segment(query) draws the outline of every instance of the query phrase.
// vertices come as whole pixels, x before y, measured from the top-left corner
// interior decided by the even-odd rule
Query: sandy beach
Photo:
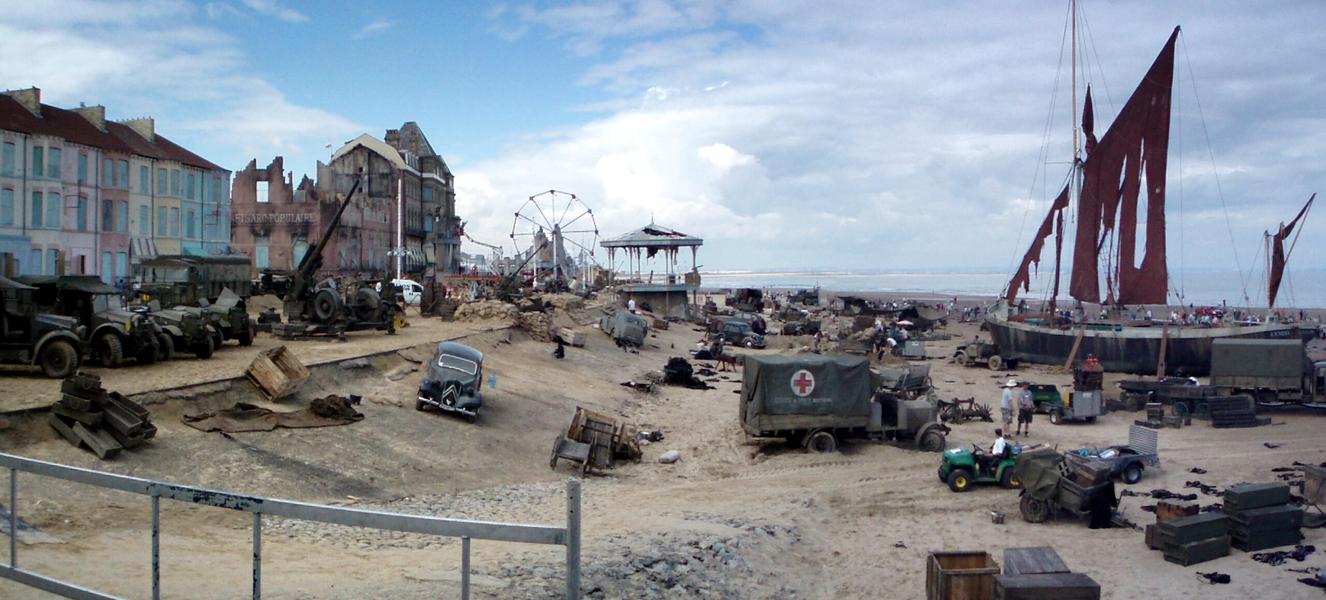
[[[256,353],[278,343],[264,334],[251,349],[228,345],[209,361],[183,360],[145,368],[87,369],[147,404],[160,431],[152,441],[109,462],[71,446],[46,424],[44,413],[12,413],[56,400],[60,384],[17,369],[3,372],[1,451],[53,462],[179,483],[303,501],[468,519],[559,524],[565,513],[565,482],[573,470],[547,466],[552,444],[578,405],[611,414],[665,438],[643,447],[644,458],[584,479],[582,590],[592,598],[924,598],[926,556],[938,550],[986,551],[999,562],[1006,547],[1053,546],[1069,567],[1101,583],[1103,599],[1320,597],[1322,591],[1299,583],[1297,569],[1326,567],[1326,551],[1278,566],[1263,565],[1242,552],[1188,568],[1169,563],[1145,547],[1142,530],[1124,528],[1095,530],[1067,515],[1044,525],[1025,523],[1018,514],[1018,492],[988,485],[959,495],[935,478],[940,456],[893,444],[851,443],[832,454],[810,454],[794,444],[749,440],[736,421],[740,372],[705,376],[713,390],[661,386],[644,393],[619,384],[644,379],[702,339],[700,328],[681,322],[651,333],[640,353],[625,353],[591,325],[603,312],[593,302],[556,318],[587,332],[587,344],[555,360],[552,345],[499,321],[450,323],[416,317],[398,336],[357,332],[345,343],[319,340],[284,342],[306,364],[332,362],[293,399],[268,405],[290,411],[328,393],[364,395],[361,422],[339,427],[231,434],[203,433],[182,424],[181,416],[228,406],[253,394],[242,379],[199,389],[152,391],[238,376]],[[460,541],[273,519],[264,523],[263,594],[272,598],[402,598],[458,596]],[[149,596],[150,502],[144,497],[87,488],[21,475],[18,513],[54,543],[19,544],[21,566],[130,598]],[[1161,469],[1148,469],[1119,507],[1124,517],[1139,525],[1153,522],[1151,489],[1197,494],[1202,506],[1222,500],[1184,485],[1195,480],[1212,487],[1276,480],[1273,468],[1326,461],[1320,414],[1304,410],[1274,411],[1270,427],[1214,430],[1205,422],[1159,432]],[[249,594],[250,517],[243,513],[162,502],[162,591],[166,597],[233,598]],[[477,423],[414,409],[418,358],[439,340],[455,338],[486,353],[484,370],[498,377]],[[474,598],[553,598],[562,596],[562,548],[474,542]],[[956,344],[977,335],[977,325],[951,322],[943,330],[951,339],[927,342],[927,360],[938,398],[972,398],[997,409],[1001,382],[1011,378],[1068,387],[1072,374],[1038,365],[1003,373],[952,364]],[[1044,443],[1063,449],[1124,443],[1138,413],[1114,412],[1091,423],[1052,425],[1041,415],[1016,443]],[[996,423],[969,422],[954,426],[948,446],[989,446]],[[811,340],[771,335],[768,348],[741,353],[796,353]],[[11,582],[0,582],[0,597],[47,597]],[[1208,585],[1195,574],[1214,571],[1231,575],[1228,585]],[[340,369],[335,361],[366,354],[368,364]],[[1326,544],[1321,530],[1304,529],[1305,544]],[[675,465],[656,460],[668,449],[681,453]],[[1109,375],[1105,396],[1118,397],[1117,376]],[[1003,524],[992,523],[991,512],[1006,513]]]

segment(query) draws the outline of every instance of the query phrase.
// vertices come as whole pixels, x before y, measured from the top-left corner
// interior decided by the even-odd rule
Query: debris
[[[649,393],[653,391],[653,382],[637,382],[633,380],[631,381],[627,381],[620,384],[622,386],[631,388],[638,391]]]
[[[397,381],[407,376],[407,375],[419,371],[418,367],[412,364],[408,364],[404,365],[401,365],[387,372],[386,375],[387,379],[393,381]]]
[[[695,377],[692,366],[686,359],[679,357],[671,357],[664,369],[663,383],[678,385],[692,389],[715,389],[703,381]]]
[[[1315,552],[1315,546],[1311,545],[1297,545],[1293,551],[1281,551],[1253,554],[1251,558],[1255,561],[1264,563],[1273,566],[1278,566],[1284,563],[1286,560],[1291,558],[1299,562],[1305,561],[1308,556]]]
[[[326,397],[313,400],[310,405],[309,410],[314,414],[321,417],[331,419],[349,419],[356,420],[363,416],[353,409],[351,405],[358,405],[362,398],[357,395],[351,395],[347,398],[336,395],[331,395]]]
[[[1216,572],[1206,573],[1197,572],[1196,574],[1201,578],[1206,580],[1210,584],[1228,584],[1232,581],[1230,575]]]
[[[267,398],[273,401],[292,395],[299,390],[310,375],[308,369],[283,345],[261,352],[246,370],[246,375]]]
[[[209,413],[182,416],[183,422],[190,427],[206,432],[236,433],[241,432],[271,431],[277,428],[308,428],[345,425],[362,420],[364,416],[348,406],[350,400],[334,396],[313,401],[324,406],[318,410],[326,412],[344,411],[338,416],[326,416],[315,413],[311,407],[291,412],[277,412],[246,403],[237,403],[231,408]],[[343,405],[338,408],[331,408],[337,405]]]
[[[1184,486],[1186,488],[1195,488],[1200,490],[1204,495],[1220,495],[1220,493],[1216,487],[1204,484],[1199,481],[1187,481]]]
[[[583,347],[587,340],[587,333],[582,331],[576,331],[567,327],[563,327],[558,330],[558,336],[568,344],[574,347]]]
[[[565,459],[580,463],[581,476],[588,473],[590,467],[603,469],[611,466],[616,458],[638,460],[642,455],[636,428],[607,415],[577,406],[568,429],[555,440],[550,466],[554,470],[559,459]]]
[[[641,441],[658,442],[663,440],[664,436],[661,431],[641,431],[637,433],[637,438]]]
[[[52,405],[48,422],[75,447],[85,445],[103,459],[114,458],[122,449],[135,447],[156,434],[157,428],[149,422],[149,410],[118,393],[105,391],[98,376],[79,372],[62,382],[62,398]]]
[[[1207,470],[1195,467],[1189,469],[1189,473],[1200,474],[1207,474],[1208,472]]]
[[[1271,449],[1273,449],[1278,448],[1282,446],[1282,444],[1273,443],[1269,442],[1267,442],[1263,444],[1266,448]]]
[[[680,458],[680,453],[676,450],[669,450],[661,455],[659,458],[659,462],[663,464],[672,464],[677,462]]]

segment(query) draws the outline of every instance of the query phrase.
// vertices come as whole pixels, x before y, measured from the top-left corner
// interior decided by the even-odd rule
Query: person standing
[[[635,314],[636,312],[636,302],[632,297],[628,302],[628,309],[630,313]]]
[[[1024,384],[1019,396],[1017,434],[1028,436],[1030,425],[1032,421],[1035,410],[1035,405],[1033,397],[1028,384]]]
[[[1013,423],[1013,412],[1014,396],[1013,389],[1017,387],[1017,380],[1010,379],[1003,387],[1004,389],[1002,393],[1000,408],[1003,424],[1007,427]]]

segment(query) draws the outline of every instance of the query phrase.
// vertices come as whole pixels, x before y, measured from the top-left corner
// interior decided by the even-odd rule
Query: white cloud
[[[391,22],[385,19],[379,18],[361,27],[356,33],[352,35],[353,39],[362,39],[373,36],[379,35],[385,32],[392,26]]]
[[[260,14],[266,16],[271,16],[289,22],[296,23],[300,23],[308,21],[308,17],[301,13],[293,9],[283,6],[275,0],[242,0],[243,4]]]

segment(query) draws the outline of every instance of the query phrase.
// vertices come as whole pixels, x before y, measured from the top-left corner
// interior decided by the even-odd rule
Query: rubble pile
[[[516,324],[519,320],[519,310],[515,305],[497,300],[481,300],[462,304],[455,310],[455,321],[501,320],[509,324]]]
[[[570,310],[578,310],[584,308],[584,299],[573,294],[549,294],[541,296],[541,300],[552,305],[556,309],[565,311]]]
[[[149,410],[116,392],[108,392],[101,387],[101,379],[97,376],[80,372],[62,382],[62,398],[52,405],[48,420],[52,427],[76,447],[86,446],[102,459],[114,458],[123,448],[132,448],[155,436],[157,429],[149,420]]]
[[[552,316],[544,312],[532,311],[534,312],[523,312],[519,313],[519,320],[520,328],[528,334],[532,339],[542,342],[551,342],[553,338],[552,329]]]

